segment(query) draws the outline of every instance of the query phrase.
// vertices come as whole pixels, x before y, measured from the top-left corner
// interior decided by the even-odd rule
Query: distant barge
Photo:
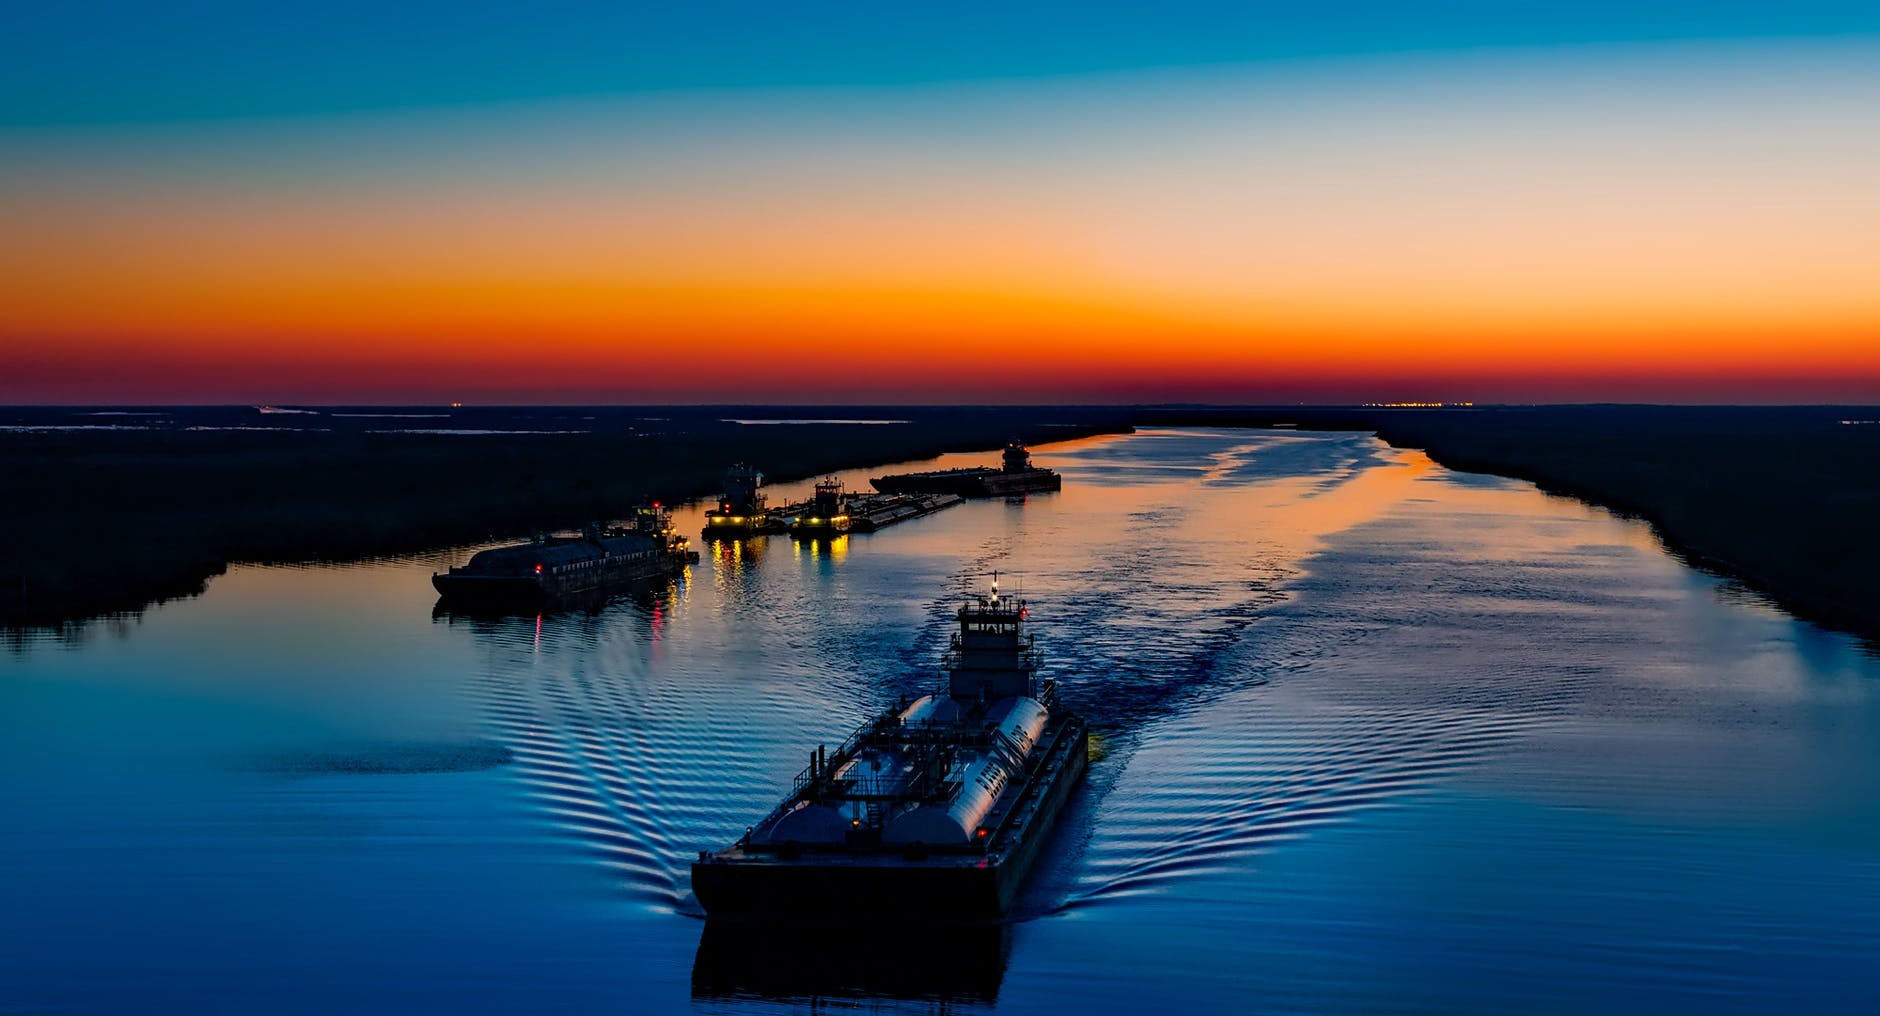
[[[945,493],[963,497],[995,497],[1037,492],[1061,490],[1062,482],[1060,475],[1051,469],[1031,466],[1028,449],[1015,438],[1004,449],[1001,467],[969,467],[944,470],[890,475],[871,479],[870,484],[883,493]]]
[[[895,494],[856,499],[848,508],[852,529],[861,532],[872,532],[900,522],[924,516],[963,503],[961,496],[951,494]]]
[[[790,524],[791,535],[800,539],[827,539],[849,532],[873,532],[897,523],[927,515],[964,502],[960,496],[949,494],[886,494],[864,497],[844,492],[839,481],[831,476],[817,485],[815,496]]]
[[[903,521],[928,515],[963,501],[955,494],[903,494],[862,496],[844,490],[840,481],[832,475],[817,483],[810,501],[771,508],[762,489],[764,475],[747,465],[737,464],[728,471],[725,490],[716,507],[706,511],[703,535],[709,541],[741,540],[763,535],[788,533],[799,539],[830,539],[851,532],[872,532]]]
[[[668,578],[682,573],[699,556],[673,529],[669,512],[659,504],[636,506],[630,527],[604,529],[592,524],[580,536],[542,536],[529,543],[480,551],[466,564],[432,576],[432,583],[446,604],[474,608],[531,609],[612,594],[638,582]]]
[[[833,752],[818,748],[786,799],[728,849],[701,852],[692,869],[694,892],[711,917],[869,918],[920,917],[991,919],[1005,915],[1059,814],[1088,765],[1087,727],[1081,717],[1058,708],[1056,682],[1036,676],[1037,655],[1025,627],[1028,615],[1024,602],[1000,598],[995,580],[992,593],[960,608],[945,688],[882,713]]]

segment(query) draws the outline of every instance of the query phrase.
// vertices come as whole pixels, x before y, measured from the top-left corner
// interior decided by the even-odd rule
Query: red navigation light
[[[541,574],[543,571],[543,564],[537,563],[534,567],[534,572],[537,574]]]
[[[657,509],[661,508],[661,503],[658,501],[654,501],[652,505],[653,509]]]
[[[989,830],[983,827],[979,827],[976,834],[978,838],[986,838],[989,834]]]

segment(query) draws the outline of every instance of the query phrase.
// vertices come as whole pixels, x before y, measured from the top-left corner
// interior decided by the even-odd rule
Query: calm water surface
[[[671,590],[589,614],[486,620],[433,616],[427,577],[467,551],[340,567],[231,569],[207,593],[68,640],[16,639],[0,667],[0,1011],[584,1010],[757,1013],[817,1005],[873,1011],[1874,1011],[1880,984],[1880,667],[1846,639],[1804,625],[1663,553],[1643,526],[1503,480],[1451,473],[1361,435],[1164,431],[1047,447],[1037,457],[1066,474],[1063,494],[972,504],[820,548],[779,538],[713,551]],[[834,743],[876,707],[932,681],[954,605],[996,567],[1028,596],[1049,668],[1101,733],[1100,756],[1010,926],[883,934],[824,931],[762,938],[704,921],[688,891],[689,858],[733,838],[773,803],[815,742]]]

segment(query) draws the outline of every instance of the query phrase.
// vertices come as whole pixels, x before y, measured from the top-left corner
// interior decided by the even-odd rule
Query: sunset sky
[[[0,402],[766,402],[1880,401],[1880,4],[1591,3],[1540,11],[1506,3],[1265,5],[934,4],[525,5],[512,15],[474,4],[337,4],[60,4],[13,10],[0,40]]]

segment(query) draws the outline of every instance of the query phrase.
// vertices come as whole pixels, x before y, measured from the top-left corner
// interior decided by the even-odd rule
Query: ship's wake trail
[[[1442,785],[1460,772],[1582,712],[1624,678],[1625,642],[1638,636],[1611,622],[1637,614],[1645,593],[1602,585],[1594,562],[1569,527],[1540,533],[1522,514],[1500,511],[1490,492],[1479,509],[1442,509],[1423,499],[1406,499],[1302,561],[1286,603],[1270,609],[1227,648],[1206,656],[1207,684],[1225,694],[1190,697],[1185,706],[1118,734],[1127,763],[1096,782],[1081,862],[1058,877],[1069,906],[1083,906],[1169,888],[1177,881],[1249,867],[1248,860],[1319,827]],[[1470,558],[1453,555],[1443,540],[1463,531],[1488,550]],[[1264,687],[1245,686],[1255,675],[1271,679]],[[1421,483],[1448,483],[1437,473]],[[1194,657],[1173,663],[1195,669]]]
[[[1585,674],[1571,666],[1540,672],[1514,664],[1443,680],[1444,654],[1439,648],[1418,667],[1416,650],[1396,644],[1395,634],[1417,626],[1379,626],[1364,605],[1309,594],[1306,600],[1274,609],[1237,644],[1210,657],[1219,695],[1191,697],[1187,707],[1114,734],[1124,764],[1094,780],[1085,849],[1075,869],[1059,872],[1059,896],[1069,908],[1166,889],[1173,882],[1246,867],[1246,861],[1314,830],[1421,791],[1554,720]],[[1428,606],[1425,630],[1440,629],[1440,606]],[[1323,591],[1326,575],[1302,584]]]
[[[654,905],[676,907],[683,895],[669,832],[651,818],[644,803],[666,791],[663,771],[657,760],[666,737],[636,722],[661,706],[657,701],[628,706],[606,680],[571,679],[569,674],[534,674],[531,682],[508,676],[489,679],[483,686],[493,727],[515,755],[515,769],[551,828],[615,874],[627,893]]]
[[[1245,861],[1322,826],[1403,797],[1513,741],[1532,727],[1536,718],[1483,709],[1379,710],[1316,708],[1308,715],[1274,716],[1280,689],[1267,688],[1261,696],[1238,697],[1198,714],[1157,726],[1096,810],[1096,828],[1065,905],[1073,908],[1112,898],[1157,891],[1171,881],[1245,867]]]
[[[1167,889],[1177,881],[1247,867],[1248,860],[1319,827],[1420,792],[1561,717],[1565,704],[1593,679],[1593,669],[1532,653],[1535,601],[1574,596],[1573,571],[1556,558],[1528,561],[1526,522],[1517,517],[1422,518],[1422,484],[1448,482],[1443,474],[1367,440],[1343,445],[1243,445],[1211,456],[1204,479],[1186,485],[1182,496],[1140,506],[1128,517],[1127,535],[1097,553],[1038,563],[1027,579],[1052,603],[1038,629],[1051,637],[1048,668],[1106,741],[1082,801],[1063,833],[1067,843],[1030,902],[1034,911],[1084,906]],[[1457,530],[1509,545],[1509,554],[1474,572],[1457,567],[1438,537]],[[1260,457],[1328,453],[1344,456],[1305,471],[1320,481],[1264,483]],[[1457,604],[1468,604],[1467,622],[1454,624]],[[1580,638],[1563,618],[1562,638]]]
[[[726,821],[747,822],[767,809],[769,792],[789,776],[804,732],[829,725],[827,704],[803,693],[800,683],[753,683],[728,690],[737,674],[688,675],[650,666],[645,617],[631,608],[618,606],[595,618],[566,622],[571,629],[559,653],[534,655],[521,632],[513,639],[493,638],[490,670],[472,682],[473,693],[482,701],[492,736],[513,752],[515,774],[543,820],[542,833],[573,856],[606,872],[612,885],[631,902],[656,909],[694,913],[687,864],[698,850],[733,839],[743,827],[731,828]],[[569,652],[584,642],[593,649]]]

